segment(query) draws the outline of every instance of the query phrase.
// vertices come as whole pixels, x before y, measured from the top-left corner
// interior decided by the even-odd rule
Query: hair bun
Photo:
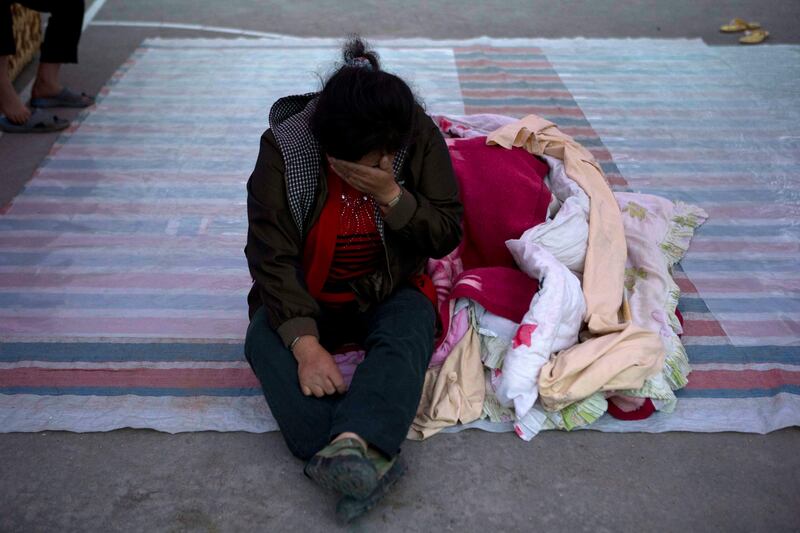
[[[368,49],[367,43],[357,35],[352,35],[345,44],[343,48],[343,58],[345,66],[359,68],[366,68],[368,64],[371,70],[376,71],[380,71],[380,63],[378,53]]]

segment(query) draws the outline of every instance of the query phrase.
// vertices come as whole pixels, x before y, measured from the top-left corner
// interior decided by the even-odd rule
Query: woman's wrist
[[[395,183],[393,189],[388,193],[380,197],[376,197],[375,199],[381,208],[388,209],[393,207],[399,202],[402,197],[404,193],[404,189],[399,185]]]
[[[297,358],[301,357],[308,349],[318,343],[317,337],[310,335],[303,335],[295,338],[288,347],[291,353]]]

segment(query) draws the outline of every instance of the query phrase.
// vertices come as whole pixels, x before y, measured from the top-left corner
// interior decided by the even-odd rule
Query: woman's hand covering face
[[[371,195],[379,204],[387,204],[400,193],[400,186],[396,183],[392,169],[393,155],[382,155],[373,153],[365,156],[358,162],[350,162],[336,159],[329,156],[328,160],[336,174],[358,191]]]

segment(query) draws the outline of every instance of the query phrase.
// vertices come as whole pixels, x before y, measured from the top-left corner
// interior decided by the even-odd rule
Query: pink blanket
[[[450,301],[460,298],[470,298],[495,314],[516,322],[521,320],[538,288],[538,281],[529,277],[518,269],[505,244],[506,240],[519,238],[525,230],[545,221],[551,195],[543,180],[549,170],[546,163],[521,149],[508,150],[494,146],[486,146],[484,136],[469,139],[449,140],[448,144],[464,207],[464,238],[458,249],[442,260],[430,260],[428,270],[436,286],[443,326],[443,339],[447,336],[450,319]]]
[[[505,244],[506,240],[519,238],[524,231],[544,221],[551,196],[543,180],[549,170],[545,162],[518,148],[508,150],[494,146],[487,146],[485,136],[452,142],[449,147],[452,163],[459,183],[462,201],[464,205],[464,239],[462,243],[461,257],[465,269],[502,266],[516,268],[514,261]]]

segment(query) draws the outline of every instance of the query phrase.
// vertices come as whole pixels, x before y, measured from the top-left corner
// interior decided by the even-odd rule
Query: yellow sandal
[[[734,33],[743,31],[748,30],[755,30],[761,27],[758,22],[749,22],[739,18],[734,18],[727,24],[720,27],[720,32],[730,33]]]
[[[769,32],[765,30],[759,29],[750,31],[746,31],[745,35],[738,40],[742,44],[758,44],[762,42],[769,36]]]

